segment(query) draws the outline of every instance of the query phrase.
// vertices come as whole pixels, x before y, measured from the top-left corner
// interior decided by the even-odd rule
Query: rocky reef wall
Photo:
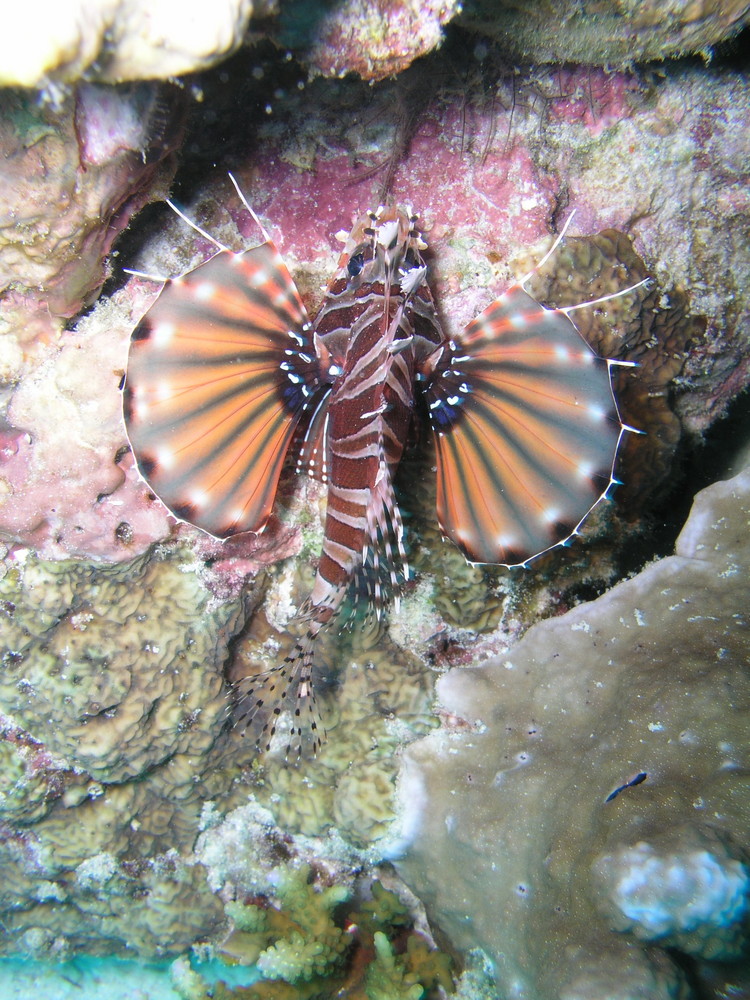
[[[7,882],[0,899],[6,953],[180,955],[196,942],[219,943],[231,924],[226,904],[254,895],[274,900],[279,871],[304,871],[318,889],[355,885],[357,871],[388,873],[393,859],[457,954],[482,947],[504,995],[534,998],[685,996],[738,983],[747,908],[746,667],[747,473],[702,493],[673,549],[694,494],[717,470],[739,472],[747,439],[742,394],[748,383],[748,77],[730,44],[748,18],[742,6],[673,4],[658,18],[653,5],[572,6],[433,3],[258,4],[174,5],[122,1],[76,16],[73,3],[31,33],[19,10],[0,41],[0,379],[0,760],[0,855]],[[539,261],[571,210],[577,211],[568,239],[531,284],[541,303],[565,306],[607,294],[650,275],[654,286],[575,317],[581,331],[603,355],[639,364],[618,374],[615,389],[630,433],[622,451],[616,502],[601,506],[581,539],[523,573],[469,565],[437,529],[430,448],[407,455],[402,486],[410,559],[418,574],[386,621],[363,624],[323,644],[321,701],[329,739],[318,757],[293,770],[279,754],[259,755],[232,725],[232,689],[238,678],[278,662],[319,553],[325,497],[319,486],[286,479],[268,531],[221,544],[171,517],[136,472],[122,423],[121,392],[130,334],[159,291],[158,277],[182,273],[214,252],[211,243],[159,203],[169,192],[203,230],[238,250],[262,238],[226,178],[229,168],[279,245],[313,313],[353,217],[387,197],[414,206],[424,230],[433,290],[446,328],[455,334],[509,284]]]

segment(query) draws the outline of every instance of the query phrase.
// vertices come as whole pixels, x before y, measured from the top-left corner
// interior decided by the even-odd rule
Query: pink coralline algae
[[[165,530],[162,512],[139,505],[129,512],[129,530],[121,527],[129,479],[118,463],[122,440],[116,391],[126,363],[121,340],[127,333],[113,308],[101,328],[80,326],[75,333],[65,332],[65,323],[95,298],[108,274],[107,256],[117,235],[170,171],[171,151],[181,134],[180,98],[172,102],[157,86],[137,85],[120,90],[83,84],[55,107],[35,101],[31,95],[12,94],[0,117],[0,139],[4,155],[2,204],[0,210],[5,226],[0,244],[0,292],[3,302],[0,344],[0,376],[15,387],[4,414],[0,460],[0,528],[5,538],[50,554],[106,554],[120,560],[131,554],[127,546],[150,524],[149,535]]]
[[[327,76],[342,76],[353,71],[366,80],[379,80],[404,70],[417,58],[426,54],[438,46],[442,40],[444,26],[461,10],[461,4],[454,0],[347,0],[342,4],[338,4],[332,12],[322,17],[320,24],[316,26],[311,46],[301,51],[302,57],[312,70]]]

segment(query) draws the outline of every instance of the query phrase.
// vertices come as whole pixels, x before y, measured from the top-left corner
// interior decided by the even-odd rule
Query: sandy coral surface
[[[475,669],[452,670],[437,685],[441,704],[469,730],[443,731],[409,748],[400,786],[410,844],[399,870],[427,905],[432,918],[464,949],[479,943],[495,960],[499,990],[541,1000],[596,995],[604,982],[610,997],[670,998],[686,987],[680,967],[663,952],[634,948],[635,939],[706,959],[735,957],[747,948],[746,915],[750,899],[750,858],[747,852],[748,590],[750,470],[700,493],[672,556],[658,561],[597,600],[534,627],[502,656]]]

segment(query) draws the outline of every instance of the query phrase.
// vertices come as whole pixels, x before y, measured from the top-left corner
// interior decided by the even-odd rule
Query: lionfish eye
[[[362,251],[351,256],[347,264],[347,269],[348,273],[352,278],[360,274],[364,265],[364,254]]]

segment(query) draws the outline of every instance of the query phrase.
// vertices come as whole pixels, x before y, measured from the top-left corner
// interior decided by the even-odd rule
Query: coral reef
[[[150,197],[153,186],[168,182],[175,165],[171,153],[182,140],[182,97],[176,88],[137,83],[120,89],[83,83],[53,104],[32,93],[6,90],[0,119],[0,143],[3,152],[2,239],[0,246],[0,285],[4,300],[2,333],[14,335],[23,346],[36,336],[51,341],[62,329],[52,318],[69,319],[95,298],[107,275],[106,260],[115,238]],[[7,379],[9,359],[3,360],[3,373]]]
[[[251,14],[267,12],[272,4],[247,0],[222,0],[207,7],[198,0],[183,4],[178,17],[170,0],[99,0],[94,4],[79,0],[66,0],[40,19],[38,9],[32,6],[15,8],[0,44],[0,86],[42,87],[55,83],[92,79],[110,83],[154,78],[165,79],[204,68],[221,60],[242,42]]]
[[[333,827],[349,843],[363,849],[386,843],[394,813],[394,798],[400,746],[429,731],[436,723],[431,711],[433,679],[428,668],[420,660],[391,641],[382,623],[369,630],[359,627],[339,635],[324,635],[319,658],[329,672],[317,695],[328,739],[316,756],[305,760],[303,767],[289,768],[285,756],[285,742],[280,739],[270,752],[257,761],[252,775],[256,798],[271,810],[277,823],[294,834],[321,836]],[[265,669],[283,655],[283,638],[270,635],[261,611],[237,651],[232,677]],[[292,592],[302,590],[298,581]]]
[[[42,960],[51,959],[63,960],[75,954],[134,955],[147,959],[182,951],[200,936],[217,932],[223,924],[223,910],[219,900],[206,888],[204,871],[199,866],[186,864],[173,852],[154,856],[144,863],[129,858],[119,862],[110,854],[93,855],[72,871],[36,857],[35,864],[27,863],[27,878],[17,880],[16,864],[7,865],[8,856],[15,862],[14,852],[4,847],[3,864],[12,880],[2,892],[3,921],[7,938],[3,946],[4,953],[20,954]],[[35,877],[31,899],[26,885],[32,872]]]
[[[495,960],[499,990],[539,1000],[596,996],[604,983],[609,997],[669,998],[687,988],[681,971],[663,951],[636,947],[637,938],[706,958],[734,956],[748,948],[747,788],[748,648],[750,472],[702,491],[672,555],[655,563],[595,601],[534,627],[500,658],[475,670],[453,670],[438,682],[441,702],[470,728],[443,731],[407,748],[401,787],[408,850],[398,869],[427,906],[428,913],[459,947],[481,946]]]
[[[412,136],[410,155],[394,166],[393,195],[420,208],[432,251],[433,284],[448,328],[458,329],[529,260],[529,245],[537,251],[561,202],[578,208],[577,229],[592,232],[613,225],[630,236],[659,279],[659,289],[628,319],[615,307],[607,313],[625,324],[643,362],[636,382],[623,376],[660,415],[659,433],[627,444],[644,455],[668,439],[662,454],[643,459],[668,477],[675,444],[683,428],[698,434],[723,412],[749,378],[744,334],[746,251],[735,235],[742,231],[746,161],[738,110],[747,99],[745,83],[738,77],[683,73],[658,83],[634,76],[594,76],[567,71],[560,77],[496,82],[492,105],[460,112],[467,97],[447,92],[424,112]],[[128,559],[170,532],[170,521],[137,480],[124,447],[116,388],[124,368],[127,333],[157,289],[135,278],[39,358],[39,365],[29,372],[17,337],[3,338],[7,374],[26,379],[9,401],[0,454],[3,491],[0,524],[5,536],[51,556],[93,556],[114,560]],[[391,91],[346,95],[344,83],[320,81],[299,95],[285,95],[282,120],[260,125],[250,166],[236,171],[253,203],[274,230],[302,288],[313,292],[332,272],[331,236],[371,199],[378,181],[351,166],[399,139]],[[585,262],[564,253],[559,259],[581,271],[576,289],[585,297],[610,280],[625,281],[643,272],[623,237],[608,236]],[[183,270],[209,245],[177,220],[170,221],[148,252],[129,263],[162,274]],[[195,201],[191,210],[198,221],[225,241],[236,218],[233,246],[259,238],[223,176],[212,198]],[[284,541],[274,532],[231,558],[242,561],[265,545],[266,553],[256,564],[293,552],[297,541],[289,533]],[[46,299],[35,299],[33,322],[27,310],[17,321],[27,339],[41,322],[45,338],[59,336],[59,320],[51,331]],[[82,305],[80,289],[65,295],[66,313]],[[87,266],[89,296],[104,274]],[[686,230],[684,191],[694,203]],[[12,315],[14,292],[9,289],[4,316]],[[440,211],[423,201],[427,184]],[[50,482],[54,483],[55,509],[48,502]],[[642,404],[632,423],[645,423]],[[362,125],[363,104],[372,125]],[[693,317],[684,312],[689,294]],[[703,332],[700,314],[711,318]],[[66,433],[74,425],[80,440]]]
[[[280,908],[232,902],[225,909],[237,928],[224,945],[225,952],[230,955],[241,955],[246,964],[256,964],[266,979],[281,979],[291,983],[331,975],[340,965],[349,940],[344,929],[335,924],[333,910],[350,897],[348,888],[342,885],[315,889],[309,880],[311,871],[304,866],[297,870],[282,870],[276,880],[275,893]]]
[[[439,984],[445,992],[454,992],[450,957],[434,948],[425,936],[413,928],[411,914],[395,893],[375,881],[369,888],[369,897],[345,917],[342,905],[350,899],[354,885],[315,886],[310,866],[283,865],[275,873],[273,898],[256,897],[256,902],[229,902],[225,910],[235,926],[220,950],[227,961],[257,966],[264,978],[255,985],[231,990],[221,982],[212,988],[182,960],[175,964],[173,975],[176,986],[185,1000],[265,1000],[300,1000],[344,995],[355,1000],[416,1000],[433,994],[433,988]]]
[[[239,608],[230,601],[209,611],[209,596],[188,561],[141,559],[131,564],[93,570],[79,563],[42,563],[30,559],[0,582],[0,593],[13,610],[5,615],[3,635],[4,670],[0,687],[3,708],[33,735],[44,739],[46,748],[96,780],[115,783],[141,775],[176,754],[205,754],[219,734],[226,707],[222,670],[227,643],[236,628]]]
[[[436,48],[442,42],[444,26],[461,11],[461,4],[454,0],[389,0],[383,3],[370,0],[348,0],[327,11],[323,5],[316,9],[302,0],[288,0],[282,7],[280,41],[297,51],[300,57],[314,72],[329,76],[343,76],[348,73],[356,73],[366,80],[381,80],[406,68],[415,60]]]
[[[172,151],[182,138],[183,98],[179,91],[140,83],[120,89],[84,84],[52,106],[27,93],[6,91],[0,113],[0,143],[3,153],[0,253],[0,380],[18,388],[6,399],[0,429],[0,537],[29,545],[43,555],[103,555],[125,560],[144,548],[143,538],[166,533],[165,517],[151,504],[132,502],[127,520],[121,510],[124,495],[136,502],[135,482],[118,466],[123,440],[116,388],[124,370],[123,340],[133,321],[133,301],[119,315],[111,307],[95,329],[83,323],[75,334],[66,333],[65,324],[96,297],[108,273],[107,256],[117,235],[154,193],[162,194],[175,166]]]
[[[0,820],[12,826],[34,823],[48,813],[54,801],[62,795],[63,791],[76,783],[76,776],[66,768],[64,763],[47,752],[41,743],[32,739],[22,730],[6,722],[0,729]],[[7,657],[4,664],[8,664]]]
[[[85,563],[19,560],[1,581],[2,633],[0,699],[10,718],[3,724],[0,755],[5,763],[0,811],[5,826],[1,849],[5,882],[0,896],[6,948],[42,950],[54,942],[61,953],[75,946],[90,950],[130,948],[147,955],[184,947],[214,924],[221,909],[206,885],[202,870],[177,852],[190,848],[196,835],[202,799],[211,794],[211,781],[231,784],[232,772],[213,774],[226,749],[227,694],[223,676],[230,640],[243,621],[238,599],[216,602],[197,576],[192,554],[163,551],[160,558],[144,557],[127,564],[94,568]],[[130,913],[134,896],[143,898],[137,921]]]
[[[582,6],[573,0],[539,0],[533,3],[519,3],[515,0],[497,3],[492,0],[470,0],[464,6],[460,22],[483,35],[495,38],[509,59],[539,63],[579,62],[584,64],[610,66],[675,57],[693,53],[709,56],[713,47],[737,35],[748,22],[747,5],[740,0],[727,3],[713,0],[696,5],[682,0],[671,0],[667,3],[650,0],[603,0],[593,8]]]
[[[447,724],[463,728],[429,766],[441,792],[395,836],[391,826],[402,745],[436,727],[431,705],[435,669],[503,649],[535,620],[564,610],[613,579],[625,535],[609,507],[587,528],[587,539],[525,576],[469,566],[438,536],[430,490],[421,486],[430,453],[403,480],[411,560],[421,573],[392,624],[354,622],[353,634],[326,637],[321,703],[330,741],[316,759],[288,769],[278,748],[262,757],[228,725],[229,681],[280,661],[286,628],[317,557],[323,497],[318,487],[284,482],[277,517],[262,536],[220,545],[171,520],[134,472],[118,411],[129,334],[159,288],[143,278],[121,279],[122,263],[154,275],[180,273],[213,249],[165,208],[141,214],[123,241],[105,297],[77,323],[107,277],[106,253],[137,207],[164,193],[183,126],[183,101],[196,94],[176,198],[206,231],[238,249],[260,238],[224,176],[231,167],[314,307],[337,256],[335,234],[386,192],[418,210],[430,246],[432,282],[447,328],[457,330],[541,256],[571,207],[579,210],[571,232],[603,235],[565,244],[538,279],[540,296],[589,298],[652,271],[659,289],[603,309],[591,333],[608,353],[631,349],[643,364],[621,393],[635,392],[633,423],[654,419],[622,469],[633,498],[673,475],[677,439],[705,431],[750,381],[747,329],[747,80],[731,71],[693,65],[668,66],[663,74],[506,68],[485,40],[462,48],[455,40],[396,81],[370,86],[353,79],[305,79],[291,59],[247,52],[167,96],[154,86],[47,88],[43,99],[10,91],[3,106],[4,191],[2,373],[8,384],[0,426],[0,510],[3,646],[0,815],[4,951],[179,954],[196,940],[218,940],[227,895],[276,897],[269,873],[292,860],[331,871],[320,886],[351,885],[352,869],[377,863],[433,820],[435,850],[450,836],[451,865],[466,882],[446,905],[427,878],[421,889],[460,946],[484,945],[510,982],[527,974],[507,967],[530,950],[535,962],[578,947],[580,994],[595,995],[615,979],[658,996],[679,992],[682,976],[657,940],[646,954],[627,893],[601,874],[648,867],[664,877],[679,863],[699,889],[715,870],[725,895],[705,898],[710,915],[740,912],[737,752],[728,748],[737,716],[708,685],[734,662],[736,635],[720,636],[724,613],[700,589],[717,578],[690,556],[691,583],[675,583],[697,620],[682,627],[705,637],[703,674],[655,640],[636,648],[661,605],[659,589],[634,595],[598,642],[641,649],[626,672],[574,652],[524,681],[521,670],[501,670],[511,731],[471,732],[473,714],[451,704],[447,686],[478,683],[476,671],[446,683]],[[675,919],[663,941],[704,961],[741,947],[734,919],[726,936],[706,917],[697,928]],[[372,933],[385,989],[415,992],[409,953]],[[401,57],[434,43],[454,7],[436,5],[437,15]],[[399,23],[366,73],[382,73],[406,29]],[[340,62],[334,28],[318,68],[338,73]],[[468,796],[464,816],[442,805],[445,789]],[[658,653],[671,661],[657,683],[647,666]],[[469,743],[481,744],[486,763],[464,763]],[[653,541],[642,531],[639,560],[653,555]],[[477,799],[490,813],[485,830],[474,819]],[[590,638],[583,610],[573,637]],[[565,927],[584,928],[571,944]],[[492,921],[483,907],[494,892]]]

